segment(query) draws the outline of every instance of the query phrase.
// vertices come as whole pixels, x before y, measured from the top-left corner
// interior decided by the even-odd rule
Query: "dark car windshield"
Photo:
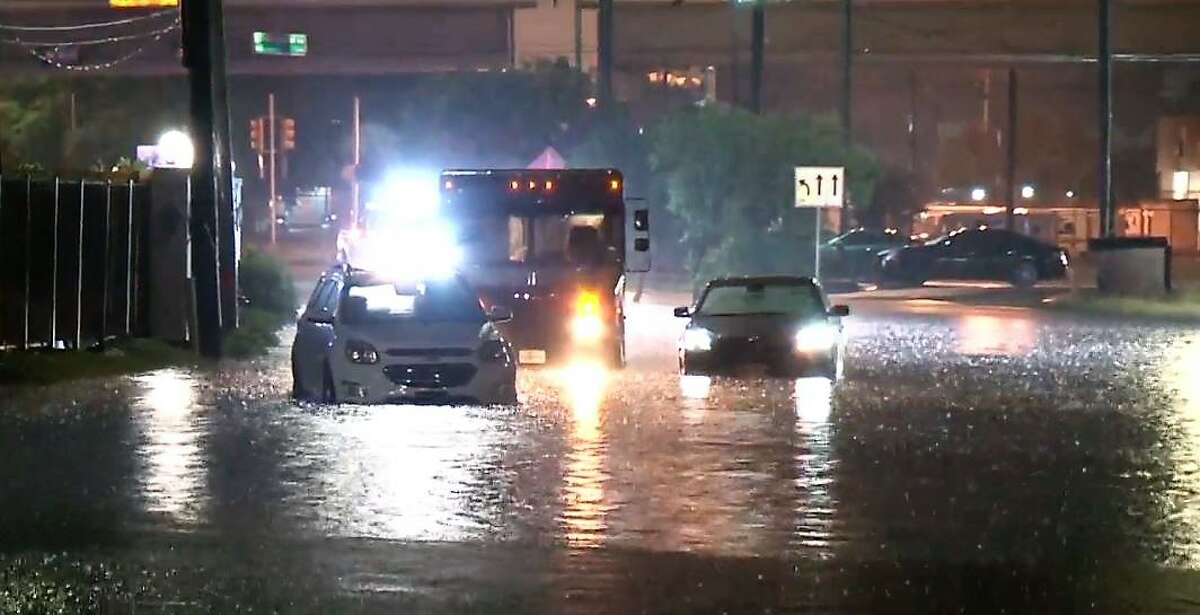
[[[823,313],[825,309],[818,292],[813,286],[804,284],[760,283],[748,283],[744,285],[722,285],[709,288],[702,298],[696,313],[703,316],[777,315],[814,316]]]
[[[484,315],[477,296],[462,283],[455,281],[437,281],[412,285],[400,285],[388,283],[369,283],[350,286],[347,290],[340,311],[343,321],[353,324],[412,319],[434,321],[483,322]]]

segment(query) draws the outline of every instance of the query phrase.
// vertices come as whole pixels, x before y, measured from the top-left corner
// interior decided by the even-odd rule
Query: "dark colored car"
[[[878,275],[878,265],[880,254],[886,251],[903,247],[908,244],[908,238],[894,229],[877,229],[857,228],[827,241],[821,248],[822,269],[824,277],[857,280],[865,280],[872,279]]]
[[[809,278],[782,276],[725,278],[709,281],[694,307],[675,308],[675,316],[690,318],[679,343],[679,366],[683,374],[710,374],[734,372],[743,367],[761,365],[772,375],[797,376],[812,370],[831,377],[840,376],[841,355],[844,344],[840,317],[849,315],[847,306],[830,307],[819,285]]]
[[[883,281],[918,286],[927,280],[938,279],[971,279],[1007,281],[1018,287],[1030,287],[1039,281],[1064,278],[1069,268],[1068,253],[1056,246],[1007,230],[982,228],[957,231],[923,244],[892,250],[881,258],[880,264]]]

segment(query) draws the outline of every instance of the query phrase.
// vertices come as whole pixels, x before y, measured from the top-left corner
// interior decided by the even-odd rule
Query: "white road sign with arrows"
[[[819,207],[842,208],[844,203],[845,181],[844,167],[795,167],[795,207],[799,208],[812,207]]]

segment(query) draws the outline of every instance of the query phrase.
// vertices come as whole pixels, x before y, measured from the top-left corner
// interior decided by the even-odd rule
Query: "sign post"
[[[795,208],[812,208],[814,212],[814,279],[820,279],[821,208],[836,208],[841,209],[844,205],[844,195],[846,190],[845,171],[844,167],[796,167],[794,179]]]

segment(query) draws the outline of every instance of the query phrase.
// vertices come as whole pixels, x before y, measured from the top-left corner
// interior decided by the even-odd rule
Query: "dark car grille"
[[[385,352],[388,356],[399,357],[456,357],[469,356],[473,351],[468,348],[389,348]]]
[[[722,337],[715,341],[713,347],[713,354],[722,359],[753,362],[754,361],[774,359],[782,355],[790,354],[791,350],[786,341],[772,337],[760,336],[762,337]]]
[[[446,388],[463,386],[470,382],[477,370],[475,366],[465,363],[440,364],[390,365],[384,368],[385,375],[394,383],[400,385],[421,388]]]

